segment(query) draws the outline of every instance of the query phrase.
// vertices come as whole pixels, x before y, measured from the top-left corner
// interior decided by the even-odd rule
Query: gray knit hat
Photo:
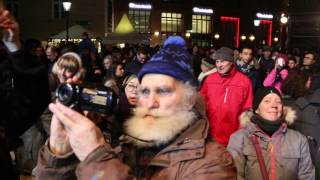
[[[227,47],[222,47],[216,51],[213,55],[213,57],[212,55],[213,60],[223,60],[227,61],[234,62],[233,51],[233,50]]]

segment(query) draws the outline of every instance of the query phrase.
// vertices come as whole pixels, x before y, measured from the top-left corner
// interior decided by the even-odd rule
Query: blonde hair
[[[63,54],[54,64],[52,70],[53,74],[57,75],[59,69],[64,69],[69,71],[75,75],[79,76],[79,78],[83,78],[85,74],[85,71],[83,67],[82,66],[82,62],[80,57],[78,54],[71,52],[70,52]]]

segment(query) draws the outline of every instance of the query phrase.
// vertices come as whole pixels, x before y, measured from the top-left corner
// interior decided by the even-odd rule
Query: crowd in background
[[[266,158],[271,167],[275,166],[278,172],[280,168],[275,163],[274,159],[282,161],[280,164],[289,168],[284,171],[288,177],[297,178],[292,171],[300,169],[298,174],[299,178],[312,179],[312,175],[308,175],[312,170],[314,164],[319,177],[320,168],[320,136],[317,132],[320,127],[319,114],[320,108],[320,62],[319,55],[315,52],[310,51],[300,52],[296,49],[291,53],[284,53],[265,46],[260,48],[245,46],[238,49],[231,49],[226,47],[204,48],[195,44],[189,51],[193,76],[199,81],[191,85],[196,84],[206,106],[206,115],[209,121],[210,129],[209,134],[220,144],[226,147],[234,158],[238,172],[238,178],[254,179],[260,176],[247,169],[260,170],[256,167],[248,167],[244,164],[251,162],[249,158],[252,152],[247,152],[246,148],[250,139],[245,139],[246,133],[262,129],[265,133],[255,135],[268,139],[264,142],[270,142],[273,137],[274,147],[279,146],[283,149],[281,159],[273,152]],[[9,151],[14,151],[14,163],[20,174],[31,173],[37,163],[38,151],[49,136],[52,113],[47,106],[49,102],[54,102],[56,88],[72,79],[82,83],[95,84],[95,86],[104,86],[112,89],[119,98],[119,103],[111,117],[87,112],[86,116],[93,120],[102,131],[106,139],[114,148],[120,143],[123,132],[122,127],[125,120],[133,114],[138,102],[139,72],[150,59],[163,58],[163,46],[152,47],[140,45],[132,45],[122,49],[104,45],[100,54],[84,31],[82,41],[77,45],[70,43],[55,47],[51,46],[42,47],[40,41],[33,39],[29,39],[23,43],[21,52],[24,56],[15,58],[31,59],[30,63],[36,63],[40,69],[33,69],[28,74],[34,83],[49,82],[45,85],[31,86],[23,89],[31,94],[41,108],[36,111],[39,116],[26,117],[23,125],[11,122],[5,125]],[[268,105],[269,101],[276,104],[275,109],[280,108],[275,119],[269,118],[263,114],[263,107]],[[6,44],[0,44],[0,56],[2,63],[13,54],[7,52]],[[295,110],[298,119],[294,122],[288,117],[291,111],[282,105],[289,106]],[[288,127],[300,132],[288,130],[286,143],[282,142],[279,130],[284,134]],[[48,87],[42,90],[42,94],[32,94],[34,89],[40,87]],[[33,72],[44,72],[41,77],[33,76]],[[30,106],[27,98],[25,104],[18,104],[17,107]],[[244,121],[239,121],[240,117],[247,119],[256,126]],[[11,73],[3,74],[3,79],[8,79]],[[20,73],[10,80],[19,78]],[[271,172],[273,179],[278,176]],[[308,163],[311,157],[313,165]],[[291,159],[300,159],[298,163]],[[7,87],[12,82],[6,82]],[[267,143],[266,148],[272,148]],[[283,121],[277,122],[280,117]],[[43,82],[41,78],[47,79]],[[18,126],[18,130],[13,130]],[[23,66],[32,66],[27,64]],[[263,87],[267,88],[261,91]]]

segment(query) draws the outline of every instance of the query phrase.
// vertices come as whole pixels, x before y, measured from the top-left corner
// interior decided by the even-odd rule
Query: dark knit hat
[[[214,68],[215,66],[215,61],[213,59],[206,57],[207,58],[202,58],[201,61],[202,64],[210,68]]]
[[[223,60],[227,61],[234,62],[233,50],[227,47],[222,47],[216,51],[213,55],[213,57],[212,55],[213,60]]]
[[[170,76],[180,81],[185,82],[189,82],[191,85],[196,86],[199,84],[193,73],[191,65],[190,66],[191,61],[191,57],[187,50],[186,44],[183,38],[179,36],[170,36],[164,43],[164,47],[158,51],[155,55],[153,55],[147,63],[141,69],[138,74],[138,78],[140,82],[144,75],[152,73],[157,74],[162,74]]]
[[[265,87],[258,89],[255,94],[254,96],[253,109],[254,113],[256,110],[259,106],[259,105],[265,96],[266,96],[271,93],[273,93],[277,94],[280,98],[282,97],[280,93],[276,88],[272,87]]]

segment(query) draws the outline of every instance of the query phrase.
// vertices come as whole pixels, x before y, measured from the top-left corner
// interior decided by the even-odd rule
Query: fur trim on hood
[[[286,124],[289,125],[293,124],[294,122],[297,118],[296,112],[293,108],[288,106],[284,106],[283,109],[283,116],[282,116]],[[251,123],[251,119],[254,114],[252,111],[246,111],[242,113],[239,118],[241,127],[245,127],[250,121]]]

